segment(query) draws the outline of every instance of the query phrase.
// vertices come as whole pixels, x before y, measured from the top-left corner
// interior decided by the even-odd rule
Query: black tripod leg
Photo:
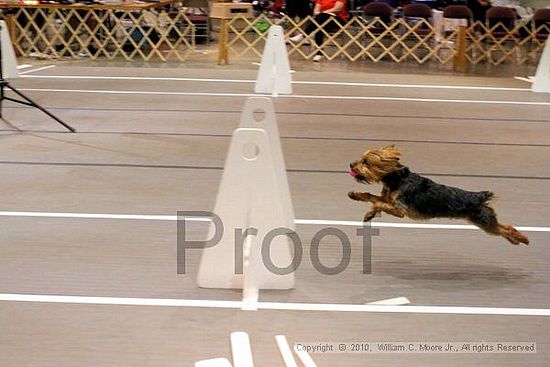
[[[4,99],[4,86],[6,86],[2,83],[0,86],[0,119],[2,119],[3,118],[2,113],[2,103]],[[1,58],[1,54],[0,56]],[[1,68],[1,64],[0,66]]]
[[[46,114],[73,133],[77,131],[54,115],[25,95],[17,90],[17,89],[6,83],[5,86],[22,98],[29,102],[29,104],[36,108],[37,108]],[[1,98],[0,100],[0,119],[1,117]],[[2,87],[1,93],[2,93],[1,97],[4,98],[3,94],[4,92]]]

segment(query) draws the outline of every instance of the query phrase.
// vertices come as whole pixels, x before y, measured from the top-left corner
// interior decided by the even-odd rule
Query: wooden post
[[[5,17],[6,24],[7,26],[8,32],[12,41],[12,43],[15,43],[16,39],[16,32],[14,14],[11,13],[6,16]],[[21,56],[19,52],[19,48],[14,45],[14,49],[16,56]]]
[[[230,20],[240,16],[251,18],[253,17],[252,3],[232,3],[214,2],[210,8],[210,19],[220,19],[220,33],[218,49],[218,65],[228,64],[229,25],[228,24]]]
[[[221,25],[220,30],[220,34],[218,52],[218,66],[223,64],[228,65],[228,23],[229,19],[224,18],[220,20]]]
[[[460,26],[458,30],[457,39],[457,44],[456,53],[453,58],[453,71],[457,71],[463,73],[467,72],[466,57],[466,26]]]

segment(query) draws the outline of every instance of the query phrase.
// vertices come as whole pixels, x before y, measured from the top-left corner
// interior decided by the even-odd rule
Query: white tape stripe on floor
[[[534,76],[522,77],[515,76],[514,79],[515,79],[528,82],[531,83],[533,83],[534,79]]]
[[[535,316],[550,316],[550,309],[512,308],[470,307],[430,306],[397,306],[381,305],[337,304],[295,303],[265,302],[257,302],[258,310],[318,311],[323,312],[362,312],[385,313],[408,313],[431,314],[457,314]],[[120,305],[151,306],[189,307],[212,308],[242,309],[244,303],[240,301],[198,300],[170,299],[136,298],[102,297],[43,295],[17,294],[0,294],[0,301],[23,302],[42,302],[46,303]]]
[[[352,96],[308,95],[279,95],[278,98],[324,99],[359,100],[392,101],[403,101],[433,103],[461,103],[484,104],[515,105],[527,105],[550,106],[550,102],[518,101],[486,100],[441,99],[425,98],[389,97],[363,96]],[[184,96],[215,97],[247,97],[258,96],[257,94],[249,93],[215,93],[193,92],[173,92],[151,91],[130,91],[98,90],[45,89],[33,88],[27,88],[20,91],[35,92],[46,92],[50,93],[54,92],[67,93],[109,94],[132,95],[161,95]]]
[[[311,81],[293,81],[293,84],[327,85],[344,86],[378,87],[397,88],[410,88],[433,89],[441,89],[464,90],[483,90],[506,91],[530,91],[530,88],[501,87],[477,86],[435,85],[419,84],[399,84],[377,83],[367,83],[345,82],[333,82]]]
[[[25,71],[18,73],[22,76],[26,74],[35,72],[52,68],[56,67],[56,65],[49,65],[47,66],[46,66],[35,69]]]
[[[145,220],[174,221],[178,220],[178,216],[174,215],[150,215],[128,214],[112,214],[90,213],[74,213],[52,212],[31,212],[9,211],[0,211],[0,216],[11,217],[33,217],[56,218],[71,218],[94,219],[134,220]],[[478,230],[477,226],[469,225],[441,224],[410,223],[370,222],[371,227],[387,228],[431,229]],[[307,219],[296,219],[294,223],[305,225],[324,225],[361,227],[365,224],[360,221],[327,220]],[[550,232],[550,227],[524,226],[515,226],[519,230],[529,232]],[[186,220],[198,222],[210,222],[210,218],[200,217],[186,217]]]
[[[178,219],[177,216],[167,215],[144,215],[122,214],[107,214],[85,213],[39,212],[22,212],[0,211],[0,216],[15,217],[35,217],[58,218],[72,218],[95,219],[133,220],[149,220],[170,221],[174,221]],[[195,221],[211,222],[209,218],[196,217],[194,218],[189,218],[186,220]]]
[[[396,88],[411,88],[434,89],[484,90],[509,91],[532,91],[528,88],[502,87],[480,86],[440,85],[414,84],[401,84],[379,83],[345,82],[321,81],[297,81],[295,80],[291,83],[301,85],[323,85],[346,86],[369,87]],[[69,79],[100,80],[126,80],[149,81],[177,81],[200,82],[227,83],[255,83],[255,80],[239,79],[196,78],[174,77],[141,77],[119,76],[89,76],[55,75],[29,75],[24,78],[43,79]]]

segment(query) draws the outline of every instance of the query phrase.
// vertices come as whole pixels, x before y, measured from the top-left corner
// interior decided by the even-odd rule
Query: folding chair
[[[405,58],[412,55],[421,63],[429,59],[434,51],[430,44],[435,35],[432,19],[432,10],[429,6],[422,4],[412,3],[403,8],[403,16],[404,26],[402,35],[400,39],[404,49],[406,48],[407,52],[404,56]],[[421,47],[422,46],[428,50],[428,55],[422,58],[418,58],[414,52],[417,49]],[[413,48],[407,48],[405,42],[408,40],[413,40],[416,44],[411,47]]]
[[[519,57],[518,35],[515,31],[516,11],[512,8],[496,6],[489,9],[486,14],[486,23],[488,31],[488,40],[493,44],[489,47],[488,54],[488,58],[493,64],[492,53],[496,50],[500,50],[504,55],[494,63],[498,64],[506,59],[509,54],[504,47],[508,41],[511,41],[513,45],[513,51],[516,51],[516,61]]]
[[[364,41],[365,50],[373,61],[378,61],[391,51],[391,45],[387,46],[383,43],[383,39],[391,39],[393,44],[396,37],[395,33],[396,29],[391,27],[393,20],[393,8],[385,2],[373,2],[366,5],[363,9],[363,17],[366,24],[367,30],[365,34]],[[374,47],[379,47],[382,49],[382,53],[377,56],[372,55],[369,51]]]
[[[548,38],[550,31],[550,9],[546,8],[547,9],[538,9],[533,16],[532,20],[533,32],[534,38],[537,40],[544,41]]]
[[[549,36],[550,32],[550,9],[538,9],[533,16],[530,23],[530,29],[529,33],[530,39],[528,57],[534,61],[538,60],[538,54],[542,51]]]
[[[443,49],[452,49],[451,45],[456,43],[457,30],[461,25],[466,27],[473,23],[473,13],[466,5],[449,5],[444,8],[442,14],[441,34],[440,37],[441,46],[438,50],[438,54]]]

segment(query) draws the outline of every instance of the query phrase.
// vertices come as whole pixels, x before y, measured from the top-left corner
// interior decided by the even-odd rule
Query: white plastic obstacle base
[[[1,33],[0,31],[0,36],[2,59],[2,74],[5,79],[11,78],[15,78],[19,77],[16,58],[11,40],[6,23],[2,20],[0,23]]]
[[[232,332],[230,336],[230,340],[232,353],[233,363],[233,367],[253,367],[254,365],[252,351],[250,343],[249,335],[245,332]]]
[[[293,356],[292,351],[285,336],[283,335],[277,335],[275,336],[276,342],[278,347],[285,366],[286,367],[298,367],[296,362]]]
[[[241,128],[234,130],[216,202],[214,213],[219,216],[223,224],[224,230],[219,244],[203,249],[197,280],[200,287],[209,288],[232,288],[243,289],[245,301],[251,295],[256,298],[260,289],[289,289],[294,287],[294,272],[274,272],[272,265],[279,269],[289,269],[293,261],[291,242],[287,235],[279,234],[271,238],[266,238],[267,234],[278,228],[294,229],[294,217],[283,158],[276,123],[274,109],[269,99],[251,98],[246,103],[241,119]],[[264,240],[270,244],[268,250],[262,259],[262,247]],[[215,224],[211,224],[208,238],[214,238]],[[241,235],[235,236],[236,231],[242,235],[249,228],[254,228],[247,236]]]
[[[545,47],[541,56],[537,69],[533,84],[532,85],[532,91],[537,92],[550,93],[550,37],[546,42]]]
[[[199,361],[195,363],[195,367],[250,367],[254,367],[253,355],[249,335],[245,332],[240,331],[231,333],[230,340],[233,366],[229,360],[225,358],[218,358]],[[298,365],[292,353],[292,350],[289,345],[286,336],[282,335],[276,335],[275,339],[285,367],[297,367]],[[313,360],[305,350],[299,350],[295,346],[294,351],[304,367],[317,367]],[[265,364],[264,360],[261,365]]]
[[[255,93],[271,94],[276,97],[279,94],[292,94],[292,83],[288,55],[284,39],[284,33],[281,26],[270,26],[268,33],[267,40],[265,45],[259,70],[255,86]]]

